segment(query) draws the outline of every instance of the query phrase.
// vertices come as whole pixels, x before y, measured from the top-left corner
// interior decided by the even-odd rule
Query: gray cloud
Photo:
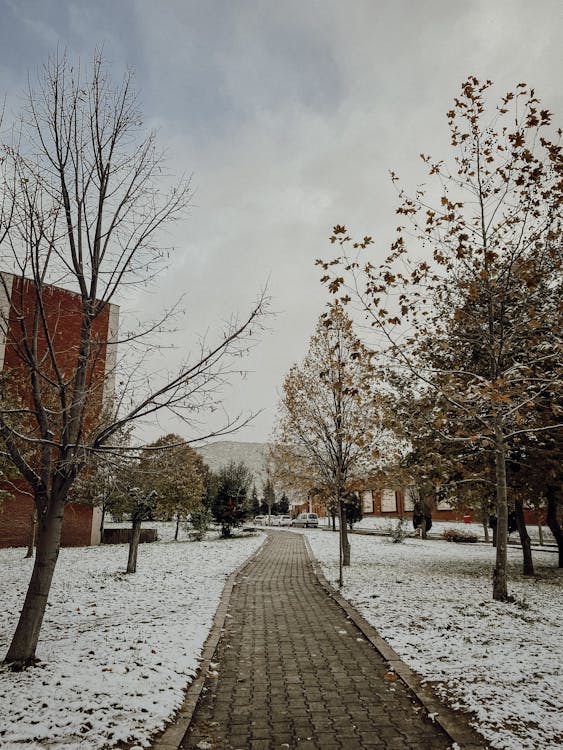
[[[41,64],[57,44],[88,59],[95,44],[102,44],[118,78],[127,64],[134,67],[147,124],[157,127],[174,171],[194,174],[195,204],[187,220],[163,241],[176,247],[171,266],[151,292],[129,303],[149,314],[183,292],[188,313],[174,339],[179,347],[193,340],[193,332],[216,328],[233,310],[243,313],[267,279],[279,314],[247,365],[254,371],[230,389],[224,402],[229,411],[265,408],[264,414],[240,436],[246,440],[267,439],[275,411],[276,393],[289,366],[304,355],[314,324],[326,301],[313,260],[330,252],[328,237],[333,223],[352,225],[358,234],[371,233],[384,248],[395,225],[393,192],[387,170],[396,169],[410,186],[423,177],[416,160],[420,151],[446,156],[448,144],[444,115],[464,78],[470,73],[494,80],[500,94],[521,80],[532,83],[547,106],[562,116],[560,3],[550,0],[533,3],[516,0],[454,2],[443,0],[385,2],[320,0],[246,1],[125,0],[121,2],[1,0],[0,60],[1,86],[11,107],[30,70]]]

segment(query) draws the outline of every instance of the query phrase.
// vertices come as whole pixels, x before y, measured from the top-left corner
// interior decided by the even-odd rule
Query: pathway
[[[272,748],[331,749],[380,748],[384,750],[446,750],[452,743],[442,730],[428,719],[425,710],[407,687],[390,672],[387,664],[340,608],[324,591],[313,572],[302,536],[286,532],[272,532],[260,553],[240,574],[232,593],[224,632],[215,655],[215,661],[181,748],[265,750]]]

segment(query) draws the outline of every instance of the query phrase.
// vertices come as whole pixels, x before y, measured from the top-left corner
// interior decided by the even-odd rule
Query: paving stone
[[[316,737],[317,746],[325,750],[339,750],[344,747],[340,742],[336,739],[334,734],[319,733]]]
[[[253,740],[249,743],[248,747],[252,750],[270,750],[273,746],[270,740],[264,739],[256,739],[258,740]]]
[[[425,711],[400,679],[391,688],[383,678],[389,666],[320,584],[314,573],[301,535],[284,532],[271,532],[262,552],[239,575],[230,599],[229,612],[214,659],[218,664],[219,678],[207,679],[190,726],[181,746],[184,750],[195,750],[202,741],[207,742],[213,750],[295,748],[302,750],[351,750],[378,747],[382,750],[447,750],[452,744],[440,727],[425,721]]]

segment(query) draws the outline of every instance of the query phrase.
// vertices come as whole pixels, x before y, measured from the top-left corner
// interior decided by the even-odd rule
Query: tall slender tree
[[[412,195],[400,190],[399,225],[390,253],[379,263],[365,257],[371,236],[353,244],[345,226],[336,226],[331,240],[342,250],[337,258],[319,262],[325,271],[323,279],[332,292],[346,300],[356,297],[396,366],[411,371],[436,397],[436,423],[450,441],[489,446],[494,452],[496,477],[497,543],[492,596],[499,601],[508,599],[506,571],[508,511],[506,462],[510,447],[519,436],[562,428],[561,419],[534,425],[534,412],[548,395],[555,413],[561,401],[561,334],[563,163],[558,131],[554,136],[551,112],[542,108],[534,90],[521,83],[487,114],[491,82],[469,77],[462,85],[460,95],[447,115],[454,152],[451,160],[443,161],[421,154],[430,179]]]
[[[262,503],[265,507],[269,522],[273,512],[275,512],[276,496],[274,486],[271,478],[268,473],[266,481],[263,487],[263,492]]]
[[[289,480],[303,491],[320,490],[334,499],[338,508],[340,532],[341,568],[350,564],[350,547],[346,526],[346,500],[358,479],[369,477],[382,447],[375,442],[384,438],[382,404],[372,387],[373,372],[370,352],[363,346],[354,333],[351,320],[340,305],[335,305],[329,315],[322,316],[310,341],[308,352],[302,364],[293,366],[285,379],[274,441],[273,458],[279,477],[287,484]],[[339,581],[342,585],[342,568]]]
[[[123,290],[150,282],[166,262],[169,252],[159,246],[159,232],[183,216],[191,198],[189,179],[168,187],[170,179],[154,133],[144,131],[130,73],[114,86],[99,53],[89,68],[74,67],[64,55],[48,61],[35,89],[30,86],[27,102],[10,143],[3,146],[0,161],[0,256],[3,268],[19,277],[19,288],[32,288],[29,296],[11,296],[6,277],[0,274],[0,291],[11,300],[17,331],[6,343],[18,360],[18,366],[4,376],[23,397],[19,408],[0,403],[0,452],[13,464],[34,497],[38,518],[37,552],[30,583],[6,660],[19,665],[32,664],[59,551],[63,511],[73,484],[91,451],[103,451],[113,436],[129,424],[168,409],[195,428],[195,417],[220,399],[220,388],[234,371],[240,372],[239,356],[249,347],[251,333],[258,331],[265,304],[263,294],[244,321],[233,319],[215,343],[203,339],[200,348],[173,373],[147,373],[141,361],[154,346],[154,337],[162,327],[159,323],[136,327],[118,339],[116,331],[110,332],[121,353],[115,368],[100,367],[108,335],[99,323]],[[52,283],[75,293],[78,333],[70,345],[61,345],[59,320],[48,311]],[[116,379],[117,389],[111,408],[99,408],[109,379]],[[1,322],[2,331],[14,331],[7,318]],[[226,433],[242,422],[236,420],[223,428]],[[134,361],[134,355],[141,350],[141,360]]]
[[[253,475],[243,461],[238,463],[232,461],[217,472],[213,496],[210,507],[215,521],[221,525],[221,534],[223,538],[231,537],[233,528],[240,527],[251,511],[251,506],[248,501],[248,495]]]

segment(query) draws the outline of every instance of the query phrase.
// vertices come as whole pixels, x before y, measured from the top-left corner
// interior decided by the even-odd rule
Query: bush
[[[192,511],[190,519],[190,524],[192,532],[190,536],[197,541],[202,541],[211,524],[212,518],[211,512],[207,508],[203,508]]]
[[[474,543],[478,541],[478,536],[470,532],[464,530],[460,530],[452,528],[448,528],[443,530],[442,537],[447,541],[459,543]]]
[[[396,524],[389,523],[387,528],[387,532],[391,539],[390,539],[392,543],[402,543],[408,535],[408,526],[406,518],[401,517]]]
[[[221,537],[230,538],[232,534],[232,529],[241,526],[249,513],[249,508],[247,502],[247,491],[251,481],[251,474],[249,469],[241,462],[237,464],[233,460],[228,465],[222,468],[216,476],[216,486],[214,494],[211,499],[210,508],[214,519],[221,527]]]

